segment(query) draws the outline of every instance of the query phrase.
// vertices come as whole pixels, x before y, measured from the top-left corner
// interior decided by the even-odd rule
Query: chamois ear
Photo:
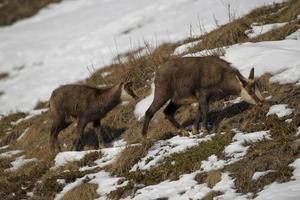
[[[242,78],[236,75],[236,77],[242,87],[245,87],[247,84],[248,83],[246,79],[244,78]]]
[[[249,77],[250,80],[254,80],[254,68],[252,68],[250,72]]]

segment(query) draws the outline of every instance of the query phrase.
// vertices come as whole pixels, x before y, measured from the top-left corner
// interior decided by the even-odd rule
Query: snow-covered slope
[[[0,91],[4,93],[0,97],[0,113],[15,110],[28,110],[34,106],[37,100],[47,100],[52,90],[59,85],[79,80],[86,77],[90,73],[88,69],[98,68],[110,62],[113,56],[119,52],[123,52],[131,48],[138,46],[146,40],[152,44],[156,44],[163,41],[183,39],[193,33],[199,34],[200,29],[197,25],[200,21],[209,31],[215,27],[215,18],[220,25],[228,21],[228,3],[237,16],[244,14],[254,8],[272,2],[278,2],[282,0],[197,0],[163,0],[159,1],[143,0],[74,0],[72,1],[64,1],[59,4],[48,7],[35,16],[17,23],[9,27],[0,28],[0,72],[9,72],[9,78],[0,82]]]

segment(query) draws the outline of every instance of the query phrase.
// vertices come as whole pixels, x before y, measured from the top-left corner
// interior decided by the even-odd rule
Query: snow
[[[274,170],[266,170],[268,171],[255,172],[252,177],[252,180],[257,180],[261,177],[267,175],[269,173],[274,172]]]
[[[102,155],[102,157],[94,162],[97,164],[97,167],[103,167],[113,162],[116,157],[126,146],[126,142],[122,139],[113,142],[112,147],[106,148],[104,148],[100,150],[96,150],[78,151],[71,151],[61,152],[57,154],[54,160],[55,160],[55,167],[57,167],[65,165],[69,162],[76,161],[78,161],[84,158],[84,156],[90,153],[94,152],[101,151]],[[86,170],[88,169],[84,168],[80,170]]]
[[[248,42],[231,46],[227,49],[224,57],[223,58],[229,62],[235,67],[240,70],[242,74],[247,78],[252,67],[256,68],[255,69],[255,76],[259,76],[265,73],[270,73],[273,75],[269,81],[282,84],[291,83],[295,83],[299,82],[300,78],[300,62],[299,58],[300,54],[300,40],[283,40],[279,41],[268,41],[253,43]]]
[[[0,154],[0,158],[8,158],[23,152],[23,150],[10,150],[12,151],[8,151]]]
[[[276,104],[278,105],[274,105],[270,107],[268,112],[266,116],[275,115],[277,115],[279,118],[290,115],[294,110],[295,109],[288,108],[288,104]]]
[[[297,130],[296,135],[297,137],[300,136],[300,127],[298,127]]]
[[[282,27],[288,23],[286,22],[282,22],[284,23],[277,23],[261,25],[253,24],[251,26],[252,29],[251,30],[247,30],[246,33],[250,38],[256,37],[260,35],[275,29],[277,29],[281,27]]]
[[[229,3],[239,17],[254,8],[272,2],[279,2],[283,0],[212,0],[208,1],[180,0],[176,1],[170,0],[157,1],[147,0],[125,0],[121,1],[115,0],[106,1],[88,0],[74,0],[72,1],[64,1],[41,10],[37,15],[20,21],[14,25],[0,28],[0,60],[1,72],[9,72],[9,79],[0,82],[0,91],[4,92],[0,99],[0,113],[18,110],[24,111],[31,109],[35,104],[37,100],[47,100],[53,89],[62,84],[73,82],[86,78],[90,73],[88,68],[98,68],[110,63],[117,53],[123,53],[131,49],[135,49],[146,41],[152,46],[167,41],[179,40],[195,34],[199,35],[201,31],[198,27],[199,19],[206,30],[210,31],[216,27],[215,18],[220,26],[228,21],[228,11],[227,7]]]
[[[29,130],[29,128],[26,128],[23,132],[17,139],[17,141],[21,140],[27,133]]]
[[[85,175],[84,177],[77,179],[75,179],[77,180],[73,182],[66,185],[60,193],[56,194],[55,198],[54,199],[54,200],[58,200],[62,199],[63,196],[68,192],[78,186],[82,184],[84,179],[87,177]]]
[[[135,196],[132,198],[125,198],[127,199],[138,200],[142,200],[146,199],[148,200],[152,200],[160,198],[176,199],[180,200],[180,199],[184,200],[185,199],[200,199],[202,198],[212,190],[205,185],[207,184],[202,184],[198,185],[197,181],[194,180],[194,178],[197,173],[198,172],[194,172],[190,174],[185,174],[181,176],[178,180],[174,181],[171,181],[167,180],[160,183],[156,185],[151,185],[143,188],[136,191]]]
[[[244,200],[248,199],[249,195],[241,195],[237,193],[236,192],[234,186],[234,181],[229,175],[229,173],[225,172],[226,173],[222,173],[222,177],[221,181],[216,184],[213,188],[214,191],[219,191],[223,193],[222,195],[216,197],[215,199],[220,200],[233,200],[231,199],[238,200]]]
[[[190,42],[179,46],[174,50],[173,55],[180,55],[186,52],[190,49],[192,48],[201,42],[202,41],[193,41],[195,42]]]
[[[98,185],[97,193],[102,196],[98,200],[107,199],[106,196],[110,191],[117,189],[115,188],[120,187],[127,185],[128,181],[124,181],[122,184],[118,184],[121,179],[124,178],[110,176],[109,173],[103,170],[98,172],[86,175],[82,177],[77,179],[73,182],[66,185],[61,192],[56,195],[55,200],[59,200],[68,192],[74,188],[82,184],[85,179],[91,179],[90,183],[94,183]],[[105,148],[101,150],[103,154],[102,158],[95,161],[96,165],[92,167],[84,166],[78,170],[83,171],[97,168],[98,167],[103,167],[109,164],[114,161],[117,156],[126,146],[126,142],[122,139],[113,142],[112,148]],[[56,167],[66,164],[69,161],[79,160],[83,158],[87,154],[93,151],[83,151],[81,152],[61,152],[59,156],[56,156],[55,161]]]
[[[31,162],[37,161],[37,159],[35,158],[30,158],[26,159],[25,156],[19,156],[21,157],[17,157],[14,161],[11,162],[12,167],[9,168],[4,171],[14,171],[20,168],[24,165]]]
[[[49,110],[47,109],[49,108],[45,108],[41,109],[33,110],[28,111],[28,113],[26,117],[20,119],[15,122],[11,122],[12,125],[17,125],[22,122],[29,119],[41,114]]]
[[[103,171],[99,171],[101,172],[96,173],[94,179],[89,182],[92,183],[99,185],[98,186],[97,192],[100,196],[100,197],[96,199],[101,200],[106,200],[107,198],[107,196],[105,196],[111,192],[111,191],[115,190],[119,187],[122,187],[127,185],[128,183],[128,181],[124,181],[122,184],[118,184],[118,183],[122,178],[117,177],[113,177],[108,174],[110,173]]]
[[[7,149],[9,146],[10,145],[4,145],[6,146],[1,146],[0,149],[1,150]]]
[[[121,151],[125,149],[126,145],[126,142],[122,139],[118,140],[113,142],[113,147],[109,148],[105,148],[101,149],[102,155],[103,156],[99,159],[94,162],[100,167],[103,167],[108,165],[115,161],[115,160],[117,156]],[[131,145],[132,146],[135,144]]]
[[[141,159],[138,163],[134,165],[130,171],[135,171],[139,169],[142,170],[146,170],[158,164],[166,158],[172,154],[181,152],[185,150],[194,146],[199,145],[199,143],[210,140],[214,135],[215,134],[210,134],[203,138],[175,136],[169,139],[165,140],[160,140],[156,142],[155,143],[148,151],[147,155]]]
[[[295,40],[300,40],[300,29],[297,30],[297,31],[286,37],[286,39]]]
[[[154,98],[155,86],[155,85],[153,82],[151,85],[151,93],[146,97],[137,103],[135,107],[134,113],[135,117],[139,120],[143,118],[142,117],[146,114],[145,113],[150,106]]]
[[[234,162],[238,160],[245,155],[249,147],[244,145],[245,142],[256,142],[265,139],[271,139],[269,133],[269,131],[260,131],[256,132],[248,133],[237,132],[233,138],[233,142],[232,143],[225,147],[224,151],[226,155],[227,156],[231,158],[232,158],[231,162]]]
[[[291,181],[283,183],[279,183],[275,182],[269,185],[264,187],[262,191],[258,193],[258,196],[254,199],[257,200],[299,200],[300,198],[300,159],[296,159],[293,163],[289,165],[294,168],[293,175],[291,178]]]
[[[100,195],[100,197],[96,199],[100,200],[104,200],[107,199],[107,194],[116,189],[119,187],[123,187],[123,186],[127,185],[128,181],[124,181],[122,184],[118,184],[121,179],[123,179],[124,178],[114,177],[110,176],[108,172],[103,171],[99,171],[99,172],[91,174],[86,175],[78,179],[77,179],[73,182],[66,185],[61,192],[56,195],[55,200],[60,200],[66,193],[70,191],[76,187],[81,185],[84,181],[84,180],[88,180],[90,179],[92,180],[88,182],[91,183],[99,185],[96,192]]]
[[[225,160],[218,160],[217,156],[213,154],[213,155],[209,156],[207,162],[206,160],[201,162],[201,170],[205,172],[212,171],[210,170],[215,170],[223,168],[225,166],[226,162]]]
[[[78,161],[84,158],[84,156],[88,154],[97,151],[95,150],[90,150],[86,151],[73,151],[59,152],[56,156],[54,160],[55,162],[55,167],[57,167],[65,165],[69,162]]]

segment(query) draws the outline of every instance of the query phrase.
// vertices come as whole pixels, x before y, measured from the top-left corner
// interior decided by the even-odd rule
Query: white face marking
[[[242,99],[251,104],[252,104],[256,105],[257,103],[246,90],[246,89],[242,87],[241,90],[241,95],[240,95]]]

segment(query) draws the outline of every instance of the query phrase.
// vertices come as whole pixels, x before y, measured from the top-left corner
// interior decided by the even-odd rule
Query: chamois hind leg
[[[52,150],[55,150],[56,147],[59,151],[61,151],[60,144],[59,146],[58,136],[60,132],[61,131],[69,126],[71,123],[65,121],[65,117],[63,116],[62,116],[57,119],[54,120],[52,124],[51,130],[50,141],[50,145]]]
[[[145,114],[145,117],[142,131],[142,135],[146,135],[148,130],[149,124],[154,114],[170,99],[170,95],[169,97],[168,92],[165,93],[165,92],[157,90],[155,90],[154,99],[152,103],[148,109]]]
[[[175,118],[174,116],[176,112],[181,106],[181,105],[176,104],[171,101],[170,102],[164,110],[165,111],[163,111],[166,117],[171,123],[174,127],[178,129],[182,129],[183,128],[178,122]]]
[[[201,126],[199,126],[201,115],[201,108],[199,103],[198,108],[195,118],[192,128],[192,133],[195,134],[199,134],[199,127]]]

